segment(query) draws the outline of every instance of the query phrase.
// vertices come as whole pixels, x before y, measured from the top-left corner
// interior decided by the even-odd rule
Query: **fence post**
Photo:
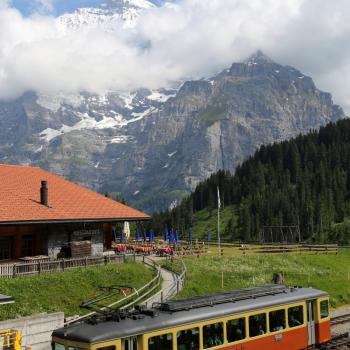
[[[87,267],[88,263],[88,258],[86,255],[85,259],[85,263],[84,261],[85,264],[85,267]]]
[[[108,264],[107,257],[108,256],[104,256],[104,264],[107,265]]]
[[[40,274],[42,270],[42,266],[40,260],[38,263],[38,273]]]
[[[13,277],[14,279],[16,276],[16,271],[17,273],[16,268],[16,264],[13,264],[13,275],[12,273]]]
[[[62,269],[63,272],[65,269],[65,260],[63,257],[62,261],[62,265],[61,263]]]
[[[126,263],[126,255],[124,252],[123,257],[123,263]]]

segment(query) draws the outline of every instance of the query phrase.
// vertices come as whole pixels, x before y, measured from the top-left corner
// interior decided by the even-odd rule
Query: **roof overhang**
[[[51,220],[34,220],[12,221],[4,221],[0,222],[0,226],[15,225],[20,225],[27,224],[25,225],[40,224],[55,224],[78,223],[91,223],[114,222],[123,222],[127,221],[131,222],[138,221],[149,221],[151,217],[137,217],[133,218],[99,218],[73,219]]]

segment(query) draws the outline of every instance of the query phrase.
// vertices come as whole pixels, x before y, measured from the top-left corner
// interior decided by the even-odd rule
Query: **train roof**
[[[137,314],[133,313],[129,316],[117,321],[103,321],[93,324],[86,322],[72,325],[68,327],[59,329],[53,332],[53,336],[63,339],[86,343],[96,343],[145,333],[163,329],[168,329],[182,325],[253,311],[275,306],[281,305],[328,296],[328,293],[312,288],[290,288],[286,286],[280,286],[272,285],[263,287],[255,288],[243,289],[227,293],[222,293],[204,297],[197,297],[183,300],[166,302],[162,304],[156,305],[156,311],[149,310]]]

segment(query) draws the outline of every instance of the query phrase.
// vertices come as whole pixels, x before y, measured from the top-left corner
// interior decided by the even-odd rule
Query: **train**
[[[297,350],[313,348],[322,348],[331,338],[329,308],[329,296],[326,292],[312,288],[292,287],[285,285],[267,285],[259,287],[248,288],[206,296],[195,297],[181,300],[172,300],[153,304],[151,309],[141,305],[128,312],[113,310],[89,318],[82,322],[55,330],[52,335],[52,350],[207,350]]]

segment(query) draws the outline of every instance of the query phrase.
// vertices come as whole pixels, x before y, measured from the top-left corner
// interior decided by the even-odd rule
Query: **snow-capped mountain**
[[[292,67],[279,65],[259,52],[245,62],[235,64],[208,80],[188,81],[177,89],[141,90],[128,93],[111,92],[105,95],[82,93],[73,95],[65,94],[52,95],[28,93],[14,102],[0,102],[0,163],[13,163],[37,165],[101,192],[121,192],[129,203],[150,212],[168,206],[185,195],[201,181],[219,169],[232,170],[261,145],[290,138],[344,117],[342,109],[333,104],[331,95],[318,90],[311,79]]]
[[[65,14],[57,18],[57,22],[60,29],[64,32],[72,30],[77,30],[85,27],[90,28],[100,27],[107,31],[111,31],[115,30],[118,24],[122,21],[122,26],[126,29],[134,27],[139,17],[142,12],[157,7],[152,2],[145,0],[110,0],[104,2],[97,8],[80,8],[72,13]]]

